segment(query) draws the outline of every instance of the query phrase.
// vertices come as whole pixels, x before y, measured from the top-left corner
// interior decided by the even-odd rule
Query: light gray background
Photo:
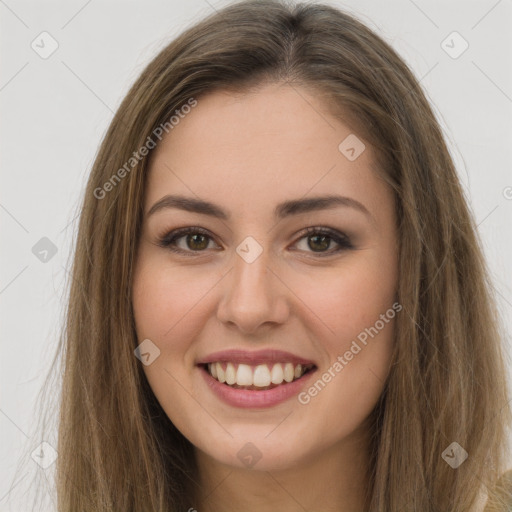
[[[42,470],[31,458],[15,477],[17,463],[43,441],[33,432],[39,389],[50,365],[61,323],[63,298],[77,206],[100,141],[120,101],[147,62],[177,34],[226,2],[200,0],[180,1],[131,1],[69,0],[65,2],[0,0],[1,68],[0,84],[2,185],[0,191],[1,252],[0,295],[2,317],[0,395],[0,510],[23,511],[18,495],[36,471],[45,471],[49,480],[52,469]],[[512,332],[512,187],[512,96],[512,5],[510,0],[452,1],[400,0],[381,2],[374,0],[326,1],[354,13],[393,45],[420,78],[440,120],[476,218],[508,333]],[[30,47],[33,40],[45,30],[60,44],[56,52],[44,60]],[[457,59],[450,58],[440,43],[455,30],[469,43],[469,48]],[[57,254],[44,264],[30,250],[43,237],[48,237],[58,248]],[[50,498],[46,510],[55,510]],[[510,355],[510,335],[506,346]],[[507,365],[512,368],[509,354]]]

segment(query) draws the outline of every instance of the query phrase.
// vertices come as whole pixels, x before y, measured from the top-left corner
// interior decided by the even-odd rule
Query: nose
[[[284,323],[289,315],[289,299],[287,295],[288,289],[282,282],[273,270],[268,267],[268,254],[264,251],[255,261],[249,263],[237,254],[234,255],[234,263],[231,271],[224,281],[221,298],[217,311],[217,317],[223,324],[236,325],[239,330],[246,334],[253,334],[262,328],[265,324],[267,329],[271,324],[275,325]]]

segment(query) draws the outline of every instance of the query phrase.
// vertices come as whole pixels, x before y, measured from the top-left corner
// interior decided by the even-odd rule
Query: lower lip
[[[298,395],[301,390],[307,383],[316,370],[311,370],[300,378],[289,383],[282,384],[272,389],[259,391],[260,390],[246,390],[233,388],[213,378],[205,368],[201,366],[200,369],[207,384],[214,393],[222,400],[226,403],[232,406],[242,408],[264,408],[274,406],[285,401],[293,396]]]

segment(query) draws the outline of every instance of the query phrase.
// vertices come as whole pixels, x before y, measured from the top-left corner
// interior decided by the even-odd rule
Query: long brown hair
[[[63,361],[56,469],[58,511],[174,511],[190,509],[190,483],[195,479],[193,447],[172,424],[153,395],[134,350],[140,342],[135,331],[131,299],[132,276],[141,226],[143,198],[150,154],[126,166],[134,154],[175,111],[213,90],[245,91],[270,82],[287,82],[293,87],[308,88],[377,152],[379,172],[396,194],[400,266],[397,301],[404,307],[397,319],[392,368],[380,400],[372,414],[372,469],[369,485],[372,512],[409,511],[468,511],[475,507],[480,489],[489,493],[506,468],[511,418],[502,344],[503,333],[476,228],[439,125],[419,82],[391,46],[351,15],[327,5],[266,0],[237,2],[220,10],[181,33],[150,62],[120,105],[104,138],[92,168],[82,204],[72,268],[66,323],[58,349]],[[454,441],[470,455],[458,468],[452,468],[442,456]],[[511,494],[501,490],[503,504]]]

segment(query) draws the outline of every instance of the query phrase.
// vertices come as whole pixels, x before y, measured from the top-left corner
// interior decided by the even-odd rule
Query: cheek
[[[186,270],[176,268],[171,265],[148,259],[141,262],[134,277],[133,294],[133,306],[136,326],[139,337],[153,338],[163,345],[172,340],[173,348],[179,348],[179,339],[187,337],[183,334],[196,325],[191,319],[197,315],[205,301],[205,294],[214,287],[218,279],[214,272],[205,273],[197,267]]]
[[[375,324],[394,302],[396,289],[396,271],[393,260],[386,260],[369,254],[365,257],[354,258],[352,263],[333,270],[322,279],[308,284],[307,303],[312,305],[320,321],[330,329],[332,336],[328,336],[331,340],[331,350],[348,350],[347,345],[361,333]],[[386,328],[382,327],[379,321],[379,330],[386,331],[393,330]]]
[[[187,366],[184,362],[187,355],[188,339],[193,339],[193,333],[197,326],[190,322],[192,306],[197,300],[197,282],[193,280],[188,285],[179,277],[179,273],[147,258],[141,261],[134,277],[133,290],[133,309],[138,342],[148,339],[158,348],[153,348],[153,354],[159,354],[148,364],[143,366],[143,370],[153,391],[164,408],[168,411],[169,405],[165,402],[180,392],[176,382],[184,379]]]
[[[191,341],[197,338],[204,327],[198,320],[198,315],[204,314],[205,300],[205,292],[215,284],[215,278],[195,270],[184,271],[174,267],[164,258],[144,253],[138,262],[134,276],[132,302],[138,342],[148,339],[159,349],[159,355],[149,364],[143,366],[143,370],[154,393],[172,421],[180,420],[185,403],[181,403],[181,407],[176,407],[176,400],[183,397],[182,389],[179,383],[186,382],[193,367],[190,352]]]
[[[318,340],[327,358],[311,390],[303,397],[322,418],[323,406],[332,407],[332,419],[336,424],[354,427],[368,415],[382,393],[389,372],[393,347],[395,318],[397,313],[393,307],[396,294],[396,265],[391,252],[389,257],[383,252],[369,251],[353,259],[320,280],[309,283],[309,291],[306,302],[313,305],[319,320],[314,323],[315,327],[314,337]]]
[[[324,406],[329,405],[333,424],[354,428],[369,414],[382,392],[390,367],[394,336],[395,317],[397,313],[393,307],[396,289],[396,269],[393,257],[386,259],[381,251],[380,255],[369,253],[336,270],[329,276],[309,288],[307,303],[315,305],[315,312],[321,320],[315,323],[327,325],[331,332],[327,334],[325,328],[319,327],[315,337],[320,340],[328,360],[311,388],[307,389],[304,399],[321,418]]]

